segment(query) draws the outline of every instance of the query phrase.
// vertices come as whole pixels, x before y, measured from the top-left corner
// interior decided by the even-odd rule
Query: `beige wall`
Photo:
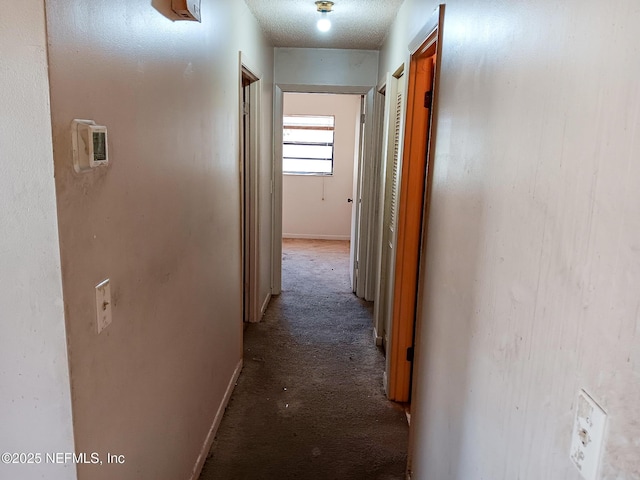
[[[281,85],[285,91],[289,91],[288,86],[299,86],[304,85],[329,87],[334,86],[343,87],[343,93],[351,86],[374,86],[376,73],[378,69],[378,51],[368,50],[322,49],[298,48],[275,48],[275,82]]]
[[[28,480],[43,478],[54,480],[71,480],[77,477],[72,464],[46,464],[45,452],[73,452],[72,418],[57,230],[53,168],[44,4],[43,0],[27,0],[20,3],[20,8],[3,8],[0,20],[0,174],[0,453],[41,453],[38,464],[6,464],[0,461],[0,478]],[[38,456],[29,459],[38,463]]]
[[[454,0],[446,5],[433,188],[426,264],[427,280],[421,291],[423,309],[417,338],[416,393],[412,407],[413,479],[580,479],[568,456],[577,389],[584,388],[607,410],[609,423],[601,479],[640,479],[638,406],[640,402],[640,329],[638,291],[640,283],[640,161],[640,65],[637,44],[640,6],[631,0],[607,4],[595,1],[489,2]],[[407,45],[436,2],[407,0],[382,52],[379,78],[402,63]]]
[[[273,53],[243,1],[202,0],[202,23],[174,21],[167,0],[49,0],[47,5],[50,57],[53,138],[65,301],[68,327],[76,450],[124,454],[125,465],[80,466],[79,479],[170,480],[189,478],[242,354],[239,150],[239,53],[240,49],[264,76],[264,119],[261,166],[261,200],[267,199],[271,177],[271,105]],[[110,167],[79,175],[72,168],[69,128],[72,118],[87,118],[109,127]],[[108,276],[111,280],[113,323],[104,332],[96,334],[93,286]],[[263,231],[269,231],[271,208],[263,204],[260,208]],[[263,254],[269,258],[269,244]]]
[[[354,159],[357,153],[356,139],[359,127],[361,97],[357,95],[336,95],[291,93],[284,94],[283,103],[284,114],[335,115],[334,162],[334,171],[333,176],[283,175],[283,238],[350,239],[352,204],[347,202],[347,198],[353,198]]]

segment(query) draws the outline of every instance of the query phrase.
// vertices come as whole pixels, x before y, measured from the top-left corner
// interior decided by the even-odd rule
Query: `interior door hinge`
[[[424,103],[424,107],[428,109],[430,109],[432,105],[433,96],[432,95],[432,91],[427,91],[425,92]]]
[[[249,113],[249,104],[248,102],[244,102],[242,103],[243,109],[243,113],[244,115],[248,115]]]
[[[364,124],[365,122],[365,114],[361,114],[361,123]]]
[[[412,346],[410,347],[408,347],[406,353],[406,360],[410,362],[413,362],[414,356],[414,347]]]

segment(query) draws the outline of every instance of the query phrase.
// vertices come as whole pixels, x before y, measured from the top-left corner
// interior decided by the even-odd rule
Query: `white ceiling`
[[[390,26],[404,0],[334,0],[333,11],[327,15],[332,23],[332,29],[325,33],[318,32],[316,25],[319,14],[314,0],[244,0],[256,17],[263,30],[276,47],[336,48],[378,50],[382,44]]]

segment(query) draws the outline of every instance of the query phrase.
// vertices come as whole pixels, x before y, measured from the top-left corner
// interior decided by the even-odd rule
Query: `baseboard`
[[[383,337],[379,335],[378,336],[377,328],[374,327],[373,332],[373,336],[375,341],[375,345],[378,346],[378,347],[383,345]]]
[[[304,239],[327,240],[350,240],[350,235],[333,235],[311,234],[297,234],[283,233],[282,238],[293,239]]]
[[[191,476],[191,480],[197,480],[201,472],[221,421],[224,413],[229,401],[237,380],[241,372],[243,365],[243,360],[240,359],[229,382],[223,398],[214,418],[213,423],[208,433],[203,446],[199,454]]]
[[[262,317],[265,313],[271,298],[271,293],[268,293],[266,296],[261,308],[261,313],[260,317],[262,318]]]

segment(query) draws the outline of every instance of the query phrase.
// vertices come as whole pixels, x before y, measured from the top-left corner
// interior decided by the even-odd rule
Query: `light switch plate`
[[[97,331],[98,335],[108,326],[112,323],[112,310],[110,290],[110,280],[107,279],[95,286],[96,296]]]
[[[576,406],[576,412],[572,435],[572,439],[570,457],[574,464],[586,480],[597,480],[603,444],[604,440],[607,416],[605,412],[583,389],[578,394]]]

